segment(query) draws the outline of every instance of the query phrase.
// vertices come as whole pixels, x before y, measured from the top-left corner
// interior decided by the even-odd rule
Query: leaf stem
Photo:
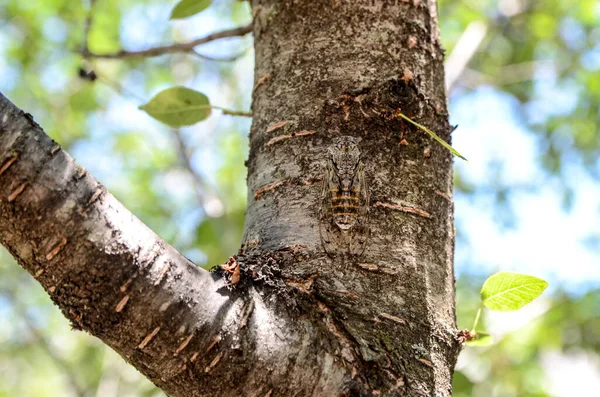
[[[404,114],[398,110],[397,110],[395,114],[398,117],[400,117],[405,120],[426,132],[439,143],[446,148],[452,152],[453,154],[466,161],[469,161],[458,152],[450,145],[442,139],[436,134],[431,130],[424,126],[414,121]]]
[[[189,110],[193,110],[214,109],[219,110],[223,112],[223,114],[232,116],[253,117],[251,112],[238,111],[225,108],[219,106],[215,106],[210,104],[205,105],[199,105],[189,106],[184,109]],[[176,110],[158,111],[154,112],[157,114],[169,114],[176,113],[182,111],[179,109],[174,109]],[[142,105],[139,109],[145,110],[143,108],[147,105]]]
[[[483,307],[484,306],[480,306],[477,312],[476,316],[471,333],[476,333],[476,328],[479,322]]]
[[[228,115],[235,116],[248,117],[252,118],[252,113],[250,112],[239,111],[228,109],[221,107],[211,105],[210,107],[214,109],[221,110],[223,114]]]

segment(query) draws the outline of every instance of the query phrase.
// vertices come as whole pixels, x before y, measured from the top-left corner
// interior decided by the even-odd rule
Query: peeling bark
[[[84,329],[104,341],[171,396],[451,396],[451,373],[459,348],[454,313],[452,163],[450,153],[414,127],[393,115],[398,110],[439,133],[447,141],[450,135],[434,0],[329,0],[295,1],[253,0],[256,65],[248,181],[248,208],[242,250],[212,274],[199,269],[142,224],[41,130],[32,118],[0,95],[0,241],[41,284],[76,329]],[[363,255],[327,255],[320,241],[318,211],[328,145],[339,135],[357,136],[371,196],[370,237]]]

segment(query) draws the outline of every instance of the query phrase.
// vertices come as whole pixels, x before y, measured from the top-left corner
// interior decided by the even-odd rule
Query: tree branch
[[[197,267],[156,235],[126,209],[103,187],[42,131],[29,114],[22,112],[0,93],[0,241],[26,270],[39,282],[76,329],[84,329],[102,340],[169,394],[175,396],[199,396],[197,382],[180,382],[179,386],[186,388],[190,393],[180,392],[170,380],[195,351],[207,348],[222,325],[217,319],[229,299],[228,295],[216,291],[225,284],[221,279]],[[182,341],[186,341],[187,349],[181,349]]]
[[[90,51],[84,48],[80,52],[84,57],[89,58],[120,59],[140,58],[147,57],[153,57],[171,53],[192,52],[195,47],[204,44],[220,39],[248,35],[253,29],[253,24],[251,23],[245,26],[213,33],[207,36],[187,42],[155,47],[143,50],[133,51],[121,50],[113,53],[97,54]]]

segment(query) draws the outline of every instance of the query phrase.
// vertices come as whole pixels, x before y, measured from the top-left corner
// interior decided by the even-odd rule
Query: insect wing
[[[348,250],[351,255],[362,255],[366,247],[366,244],[370,234],[369,223],[369,213],[370,197],[362,162],[360,162],[355,177],[355,182],[359,191],[359,207],[357,220],[355,225],[350,229],[349,233]]]
[[[328,255],[333,254],[339,246],[340,240],[339,242],[340,234],[339,229],[334,222],[332,202],[332,191],[338,188],[337,184],[335,180],[335,173],[331,160],[328,160],[327,166],[324,173],[321,196],[321,200],[319,218],[319,228],[322,245]]]

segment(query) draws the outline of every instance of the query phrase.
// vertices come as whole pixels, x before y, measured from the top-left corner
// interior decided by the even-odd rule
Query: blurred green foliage
[[[534,317],[512,332],[505,333],[502,338],[496,338],[496,344],[485,348],[467,347],[461,354],[454,378],[455,397],[480,396],[524,396],[528,397],[557,396],[552,379],[553,374],[564,372],[570,364],[570,360],[581,359],[597,366],[600,349],[600,295],[598,290],[592,290],[577,297],[558,292],[544,302]],[[477,310],[477,290],[471,286],[483,281],[464,276],[460,283],[457,295],[459,328],[469,328]],[[576,393],[582,390],[579,385],[573,387],[574,395],[585,395]],[[484,324],[481,328],[488,329],[490,324]],[[552,366],[555,370],[551,375],[549,371]],[[568,384],[571,380],[567,378],[563,381]]]
[[[478,21],[485,23],[488,33],[473,57],[457,88],[452,93],[451,99],[481,85],[489,85],[519,101],[520,121],[537,134],[542,151],[540,161],[546,170],[557,176],[566,192],[571,183],[564,177],[566,165],[580,160],[586,166],[586,170],[596,178],[600,178],[600,164],[598,160],[598,150],[600,146],[600,131],[598,126],[600,99],[600,12],[597,0],[538,0],[462,1],[438,0],[442,44],[450,52],[469,24]]]
[[[167,20],[176,0],[96,0],[87,43],[84,35],[90,1],[66,0],[5,0],[0,3],[0,90],[20,107],[33,114],[37,122],[131,210],[161,236],[203,267],[222,263],[239,248],[244,219],[248,120],[214,114],[197,126],[175,131],[157,123],[136,108],[169,86],[184,85],[207,93],[212,103],[232,109],[249,109],[252,81],[251,37],[237,38],[198,48],[199,53],[224,57],[243,54],[236,62],[213,62],[192,54],[179,54],[139,60],[86,60],[77,52],[86,45],[93,52],[111,52],[122,48],[136,49],[199,37],[214,31],[247,23],[251,18],[248,3],[235,0],[218,0],[192,20],[176,22]],[[453,100],[484,84],[519,101],[522,121],[536,134],[541,151],[540,164],[564,186],[566,196],[572,184],[564,174],[565,164],[580,161],[594,178],[600,177],[598,115],[600,104],[600,12],[597,0],[540,0],[462,1],[438,0],[442,42],[449,53],[470,23],[483,20],[489,32],[450,95]],[[117,355],[91,336],[73,331],[39,286],[4,251],[0,252],[0,396],[157,396],[162,394]],[[516,331],[504,334],[491,348],[467,348],[462,355],[454,378],[455,396],[555,396],[548,378],[549,357],[582,357],[600,354],[600,299],[597,289],[574,296],[557,290],[543,301],[543,312]],[[483,280],[463,273],[458,284],[457,309],[460,328],[470,328],[479,304],[479,287]],[[503,204],[511,187],[496,181],[489,186],[476,186],[457,173],[457,192],[475,196],[484,188],[492,190]],[[80,69],[97,72],[96,81],[80,77]]]

